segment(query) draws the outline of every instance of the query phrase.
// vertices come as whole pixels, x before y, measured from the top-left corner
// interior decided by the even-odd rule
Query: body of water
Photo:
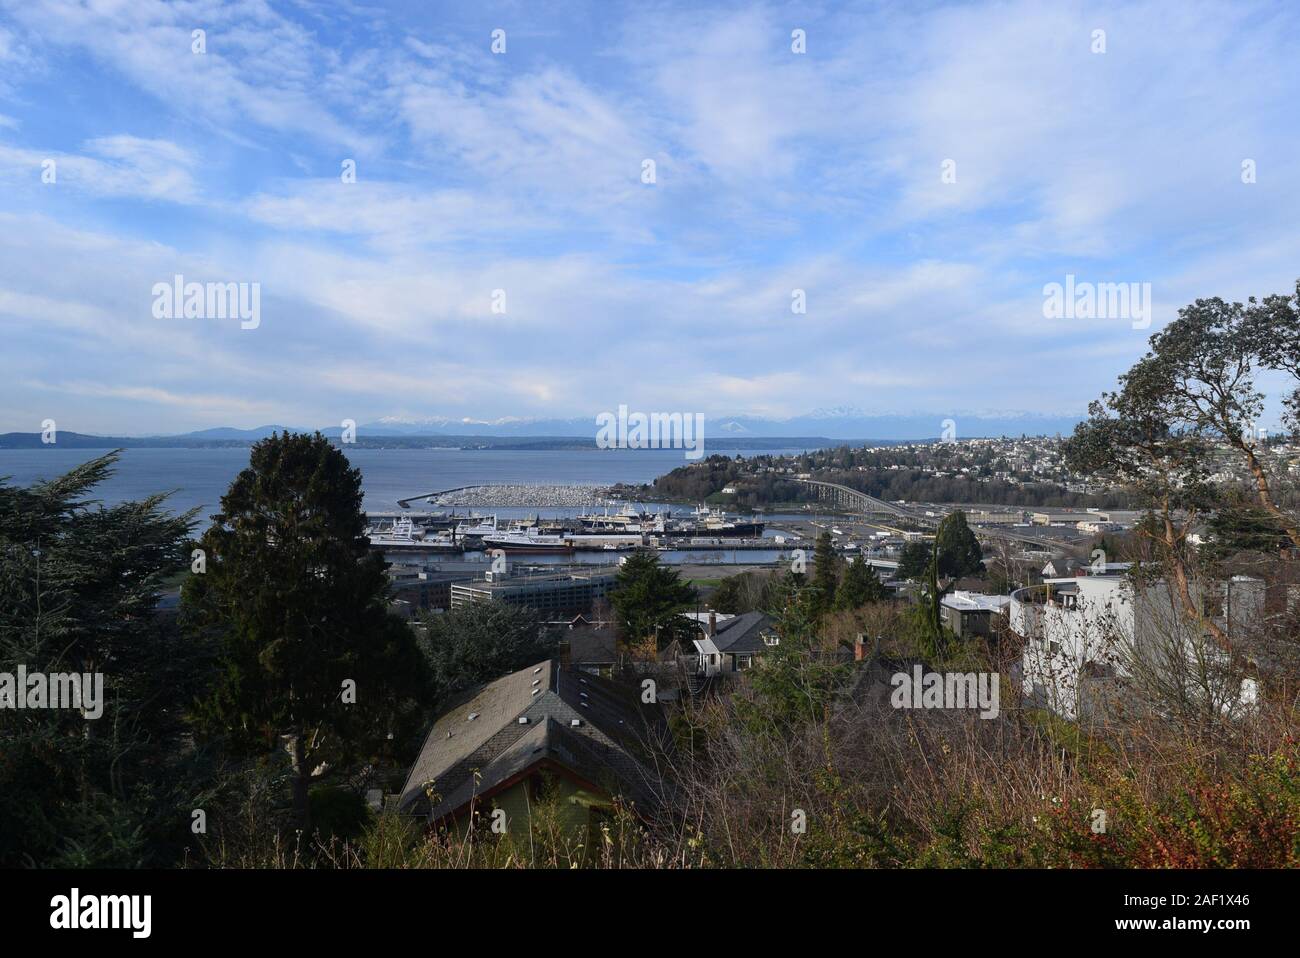
[[[385,449],[358,448],[344,450],[349,459],[362,473],[366,508],[375,511],[397,511],[397,500],[440,489],[483,483],[593,484],[646,483],[686,463],[681,450],[525,450]],[[219,499],[239,471],[248,465],[248,448],[131,448],[123,450],[114,475],[95,490],[95,497],[106,504],[139,499],[158,492],[171,492],[168,504],[176,513],[197,507],[203,519],[219,509]],[[53,446],[37,449],[0,450],[0,473],[9,484],[23,485],[55,477],[109,450],[61,449]],[[529,515],[539,512],[544,516],[565,514],[574,510],[484,507],[476,511],[494,511],[504,517]],[[801,453],[802,449],[746,451],[746,455]],[[418,509],[434,508],[420,503],[411,504]]]

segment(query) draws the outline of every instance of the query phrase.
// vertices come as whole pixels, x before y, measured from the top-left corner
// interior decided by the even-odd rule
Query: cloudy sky
[[[1300,151],[1297,146],[1299,8],[1292,4],[860,4],[545,3],[197,2],[0,0],[0,430],[37,431],[46,417],[73,431],[134,434],[277,422],[311,427],[392,417],[568,417],[618,408],[788,417],[831,406],[886,412],[1077,414],[1144,350],[1146,338],[1193,298],[1286,292],[1300,274]],[[260,283],[260,325],[250,330],[227,318],[155,318],[153,287],[179,273],[188,281]],[[1044,318],[1043,287],[1070,274],[1080,281],[1151,283],[1155,320]],[[792,291],[804,290],[807,312],[792,312]],[[792,51],[792,31],[804,30],[806,53]],[[493,53],[493,31],[504,30],[505,53]],[[1256,183],[1243,183],[1243,161],[1253,161]]]

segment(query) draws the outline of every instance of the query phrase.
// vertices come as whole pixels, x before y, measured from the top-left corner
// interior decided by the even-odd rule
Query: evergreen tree
[[[897,572],[900,579],[914,580],[923,577],[928,571],[931,554],[931,545],[921,540],[912,540],[905,543],[900,554]]]
[[[846,610],[857,609],[867,604],[881,601],[886,598],[886,590],[877,575],[874,569],[864,557],[858,557],[855,561],[848,563],[837,593],[835,605],[837,609]]]
[[[200,704],[200,728],[227,737],[233,748],[255,755],[286,749],[290,755],[294,812],[299,826],[310,831],[309,785],[322,772],[340,772],[375,753],[388,736],[406,730],[405,722],[417,721],[412,700],[421,689],[425,670],[410,627],[390,611],[385,561],[369,549],[362,509],[361,475],[320,433],[275,435],[252,446],[249,466],[236,477],[199,544],[205,554],[206,572],[188,579],[182,598],[186,625],[192,635],[212,635],[220,644],[220,672],[213,692]]]
[[[155,866],[167,864],[188,835],[189,813],[197,793],[197,755],[184,745],[184,706],[201,691],[206,672],[203,647],[180,641],[171,619],[156,612],[165,581],[185,570],[191,515],[168,515],[161,495],[104,508],[89,498],[95,486],[110,476],[117,452],[91,460],[56,479],[19,489],[0,482],[0,673],[16,676],[20,666],[30,675],[63,673],[102,674],[102,695],[97,705],[83,701],[83,709],[0,709],[0,866]],[[25,694],[21,687],[0,695]]]
[[[955,579],[983,572],[983,552],[977,538],[968,525],[963,511],[958,510],[948,516],[938,536],[936,544],[939,549],[939,576]]]
[[[496,602],[474,602],[445,612],[424,616],[424,633],[418,643],[429,665],[433,707],[427,710],[432,714],[439,712],[446,700],[460,691],[518,670],[554,656],[558,644],[556,636],[545,631],[540,616],[533,610]]]
[[[697,600],[696,589],[681,581],[678,570],[662,565],[658,556],[647,552],[637,552],[627,558],[619,569],[611,600],[622,637],[632,643],[656,635],[659,648],[665,647],[674,637],[685,637],[691,633],[691,623],[677,613],[688,610]]]
[[[830,611],[834,603],[838,586],[840,561],[834,550],[831,536],[828,531],[822,531],[815,544],[812,589],[809,596],[810,610],[816,617]]]

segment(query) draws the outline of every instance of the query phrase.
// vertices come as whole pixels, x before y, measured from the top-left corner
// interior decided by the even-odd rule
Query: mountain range
[[[1069,434],[1081,417],[1013,412],[986,412],[948,415],[913,413],[868,414],[848,407],[781,419],[744,415],[705,418],[704,434],[707,447],[739,449],[771,446],[812,448],[840,442],[893,442],[936,439],[949,430],[956,439],[1007,436]],[[385,417],[356,426],[356,440],[363,445],[377,445],[388,439],[403,446],[418,438],[430,438],[437,445],[477,445],[496,448],[511,446],[593,446],[597,429],[594,418],[503,418],[491,420],[458,419],[443,417],[416,419]],[[166,436],[105,436],[59,431],[57,444],[64,447],[145,446],[245,445],[277,432],[304,431],[303,427],[267,425],[247,429],[219,427]],[[40,433],[0,433],[0,448],[26,448],[42,445]],[[342,434],[342,426],[321,427],[322,434],[335,439]]]

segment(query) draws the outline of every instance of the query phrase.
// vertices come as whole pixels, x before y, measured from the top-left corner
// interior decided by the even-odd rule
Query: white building
[[[1182,685],[1188,695],[1206,694],[1221,702],[1225,711],[1254,704],[1256,692],[1254,680],[1246,679],[1233,689],[1226,656],[1207,635],[1200,635],[1189,625],[1169,586],[1161,580],[1136,587],[1129,573],[1117,570],[1071,578],[1057,578],[1011,593],[1009,627],[1026,640],[1022,660],[1024,693],[1028,700],[1041,702],[1057,714],[1074,721],[1085,711],[1094,691],[1134,677],[1134,669],[1142,669],[1145,680],[1171,686]],[[1207,605],[1207,614],[1232,637],[1253,626],[1264,614],[1264,582],[1239,576],[1224,584],[1219,595]]]

